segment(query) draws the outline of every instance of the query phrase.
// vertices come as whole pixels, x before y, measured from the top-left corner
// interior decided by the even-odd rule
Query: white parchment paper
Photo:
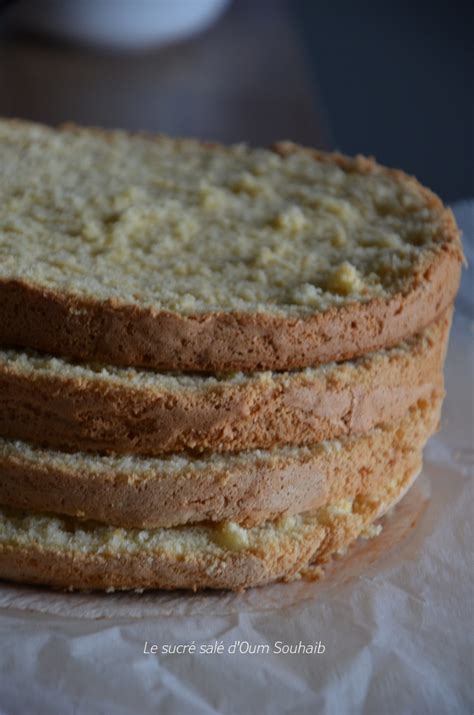
[[[473,663],[474,594],[472,553],[474,508],[472,482],[474,458],[473,439],[474,325],[472,307],[472,276],[466,271],[447,362],[447,391],[441,432],[427,446],[423,474],[399,506],[384,521],[384,531],[378,539],[357,544],[344,559],[336,561],[323,581],[274,586],[237,595],[126,595],[68,594],[4,585],[0,589],[0,711],[7,714],[158,713],[165,715],[298,713],[400,715],[406,713],[452,715],[474,712]],[[456,211],[466,234],[473,230],[473,204],[465,204]],[[291,653],[277,652],[301,644],[320,644],[318,653]],[[165,653],[174,647],[195,644],[196,653]],[[156,646],[158,654],[145,654],[145,643]],[[199,652],[209,646],[221,652]]]

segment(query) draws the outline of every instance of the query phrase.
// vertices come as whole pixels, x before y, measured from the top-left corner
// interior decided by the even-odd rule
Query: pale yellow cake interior
[[[32,514],[0,508],[0,545],[28,546],[37,545],[46,550],[62,550],[93,554],[138,554],[162,552],[177,556],[183,555],[188,557],[198,552],[219,554],[225,551],[253,551],[264,548],[279,549],[283,542],[310,538],[318,528],[330,528],[342,521],[360,534],[369,523],[367,516],[367,505],[369,505],[369,514],[373,513],[374,502],[369,498],[366,505],[360,500],[342,500],[319,509],[313,513],[284,517],[248,529],[232,522],[224,522],[219,525],[188,525],[180,527],[149,529],[127,529],[90,522],[80,522],[68,517]],[[395,489],[399,481],[394,479],[384,492],[384,498],[390,493],[390,487]],[[381,494],[373,495],[378,504],[381,499]]]

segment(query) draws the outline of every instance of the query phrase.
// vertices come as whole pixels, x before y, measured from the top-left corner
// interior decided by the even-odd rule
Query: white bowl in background
[[[37,33],[46,34],[63,40],[114,49],[137,49],[166,44],[183,39],[205,29],[214,22],[227,6],[231,0],[18,0],[8,9],[11,19],[23,28]]]

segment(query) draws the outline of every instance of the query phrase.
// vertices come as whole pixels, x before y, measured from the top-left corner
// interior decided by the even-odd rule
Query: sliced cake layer
[[[2,436],[60,449],[124,453],[157,456],[172,452],[231,451],[313,444],[317,441],[364,433],[378,424],[398,419],[418,400],[429,397],[442,371],[452,310],[419,335],[394,348],[373,353],[354,361],[291,373],[271,373],[210,377],[159,374],[152,371],[76,365],[61,359],[10,350],[0,350],[0,432]]]
[[[379,529],[373,522],[401,497],[416,476],[418,465],[414,467],[410,456],[403,456],[393,463],[391,472],[384,482],[371,491],[360,493],[355,498],[328,503],[313,513],[284,518],[248,529],[227,522],[219,527],[199,526],[152,530],[128,530],[89,523],[85,524],[71,519],[0,510],[0,577],[14,581],[49,585],[72,589],[196,589],[208,588],[237,590],[295,576],[310,563],[324,563],[334,554],[345,550],[350,543],[360,535],[375,535]]]
[[[1,121],[0,128],[0,343],[12,347],[23,346],[61,355],[115,365],[142,365],[164,370],[215,371],[300,368],[350,358],[397,343],[427,326],[453,301],[458,285],[462,254],[455,220],[439,199],[412,178],[361,157],[354,159],[307,150],[285,142],[270,150],[254,150],[243,146],[225,147],[192,141],[66,127],[59,131],[26,122]]]
[[[223,456],[213,454],[200,458],[173,455],[163,459],[146,459],[128,456],[103,457],[78,453],[69,454],[34,448],[25,443],[0,440],[0,504],[28,510],[64,514],[129,527],[163,527],[206,521],[212,522],[231,521],[247,525],[255,525],[280,517],[316,509],[329,502],[355,498],[361,493],[376,491],[392,478],[393,464],[405,458],[416,468],[420,468],[422,449],[438,423],[442,397],[441,386],[428,399],[419,401],[405,417],[360,436],[325,442],[309,447],[253,451]]]

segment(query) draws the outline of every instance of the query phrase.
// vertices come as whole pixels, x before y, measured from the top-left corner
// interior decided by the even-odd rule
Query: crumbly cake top
[[[0,279],[17,278],[48,289],[103,300],[109,299],[185,314],[233,311],[302,315],[353,301],[365,301],[402,289],[417,267],[442,240],[442,208],[417,182],[383,170],[366,159],[342,161],[297,150],[286,153],[238,146],[222,147],[194,141],[71,128],[58,131],[27,123],[2,121],[0,127]]]

